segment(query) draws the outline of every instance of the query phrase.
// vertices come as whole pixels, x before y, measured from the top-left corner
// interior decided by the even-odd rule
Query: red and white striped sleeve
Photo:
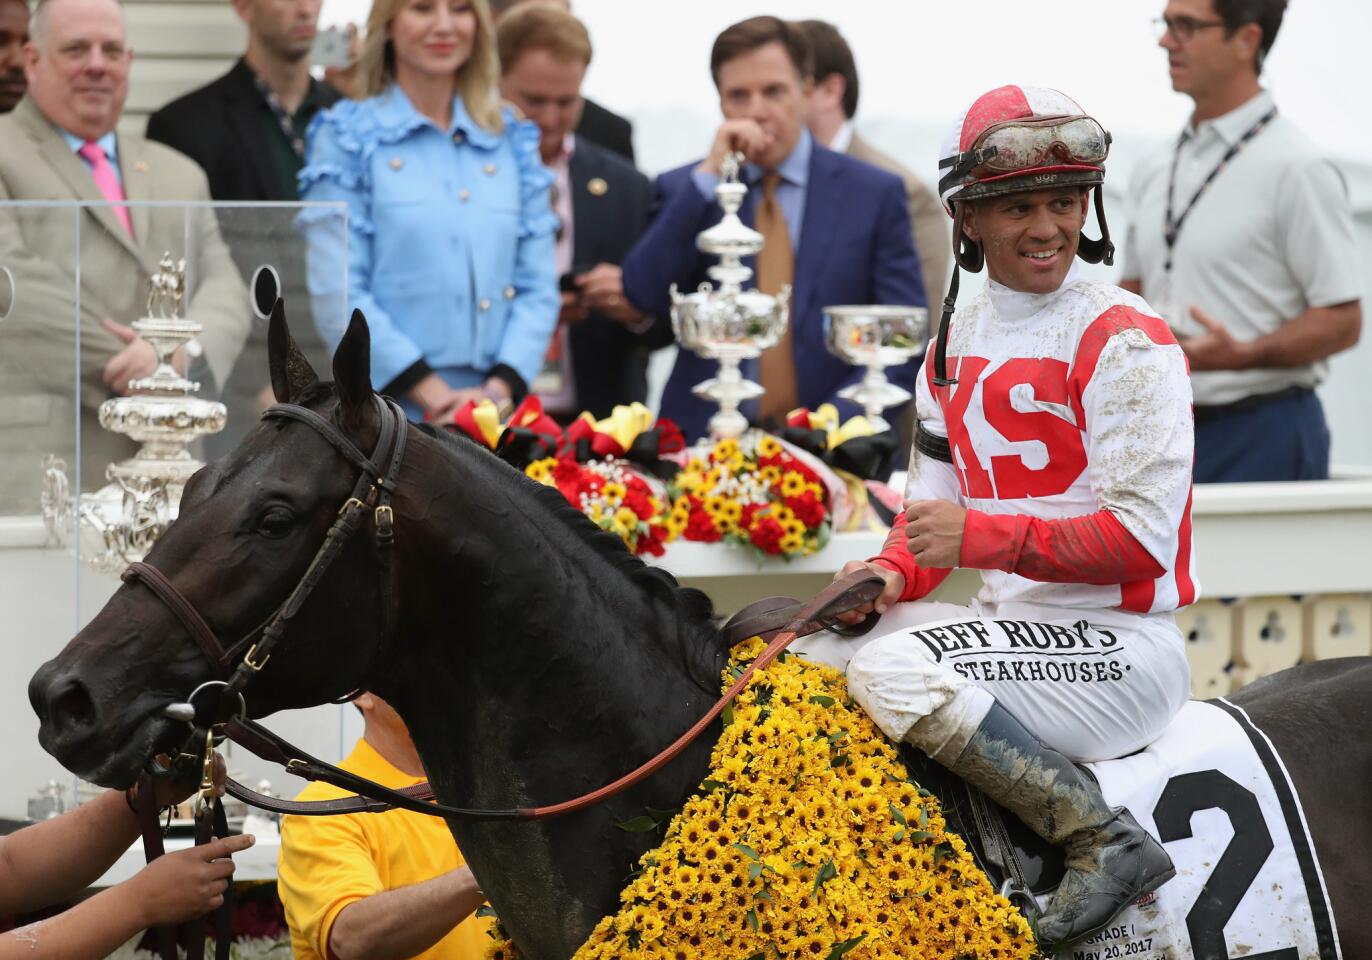
[[[1194,438],[1191,384],[1185,355],[1163,320],[1128,305],[1116,305],[1103,312],[1082,335],[1069,377],[1069,397],[1079,424],[1084,424],[1090,485],[1097,500],[1148,553],[1164,571],[1158,577],[1122,583],[1122,608],[1140,612],[1175,609],[1193,602],[1197,593],[1191,525],[1191,503]]]

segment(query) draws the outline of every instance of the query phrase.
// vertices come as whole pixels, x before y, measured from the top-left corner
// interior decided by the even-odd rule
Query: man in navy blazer
[[[860,411],[835,396],[839,389],[861,378],[862,371],[829,354],[824,345],[822,310],[837,304],[882,304],[925,305],[922,277],[914,246],[903,184],[897,176],[817,145],[805,127],[803,109],[812,71],[809,44],[802,31],[779,18],[763,16],[739,22],[719,34],[712,51],[711,66],[725,118],[705,159],[659,176],[654,221],[623,263],[623,292],[638,309],[656,318],[656,340],[667,342],[671,283],[688,292],[709,277],[706,271],[716,260],[697,251],[696,236],[723,216],[712,194],[722,159],[729,151],[741,149],[748,161],[742,177],[752,186],[739,216],[752,225],[762,191],[759,181],[766,172],[781,175],[775,198],[785,217],[794,257],[790,321],[797,404],[813,409],[826,402],[836,403],[844,417]],[[660,414],[673,419],[691,439],[703,436],[714,405],[693,395],[690,388],[717,372],[718,363],[681,349],[664,391]],[[913,392],[920,357],[886,371],[889,378]],[[757,361],[743,365],[745,375],[758,380]],[[744,404],[744,412],[756,420],[756,404]]]
[[[560,323],[546,365],[561,376],[541,376],[534,386],[549,412],[568,419],[586,411],[598,418],[608,417],[615,406],[645,401],[648,346],[643,338],[653,325],[623,297],[618,264],[646,228],[652,193],[649,180],[620,155],[575,133],[586,102],[579,91],[593,53],[589,33],[575,16],[552,4],[531,3],[514,5],[499,21],[497,40],[502,73],[500,93],[540,127],[540,159],[554,174],[553,205],[560,221],[554,257],[559,275],[570,280],[563,290]]]

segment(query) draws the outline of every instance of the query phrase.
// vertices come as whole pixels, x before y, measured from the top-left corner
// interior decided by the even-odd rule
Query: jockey
[[[1168,855],[1125,809],[1108,807],[1092,777],[1073,763],[1118,757],[1140,749],[1159,736],[1189,695],[1189,667],[1172,612],[1196,598],[1190,516],[1193,428],[1187,362],[1166,325],[1142,299],[1115,286],[1080,277],[1073,258],[1109,264],[1112,252],[1100,194],[1110,136],[1069,97],[1043,88],[1005,86],[976,99],[956,126],[941,162],[940,194],[953,221],[955,262],[966,271],[988,267],[988,288],[949,319],[958,287],[956,267],[935,349],[924,363],[916,393],[917,427],[905,503],[880,556],[846,565],[843,574],[867,567],[888,581],[874,608],[883,616],[866,644],[816,637],[814,653],[824,659],[846,659],[850,693],[889,737],[911,743],[1001,804],[1042,837],[1065,848],[1068,872],[1036,928],[1045,951],[1093,936],[1133,899],[1158,887],[1174,874]],[[981,570],[983,588],[968,607],[921,601],[955,566]],[[1093,187],[1101,239],[1082,237]]]

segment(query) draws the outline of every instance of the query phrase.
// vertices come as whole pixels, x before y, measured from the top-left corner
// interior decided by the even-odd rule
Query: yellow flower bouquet
[[[987,880],[958,836],[948,833],[936,799],[911,781],[895,749],[849,698],[840,672],[784,654],[753,678],[732,707],[711,758],[711,772],[698,791],[670,821],[661,845],[645,854],[616,914],[603,918],[573,960],[893,960],[897,958],[1025,960],[1037,950],[1027,921]],[[758,639],[737,647],[724,683],[731,683],[764,647]],[[512,960],[519,954],[497,927],[489,957]],[[625,829],[653,828],[653,818],[622,825]]]

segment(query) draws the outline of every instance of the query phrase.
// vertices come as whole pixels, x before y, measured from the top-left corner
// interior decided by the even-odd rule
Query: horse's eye
[[[273,538],[283,538],[291,532],[295,525],[295,515],[288,509],[278,506],[269,508],[260,516],[257,526],[257,532],[264,537]]]

